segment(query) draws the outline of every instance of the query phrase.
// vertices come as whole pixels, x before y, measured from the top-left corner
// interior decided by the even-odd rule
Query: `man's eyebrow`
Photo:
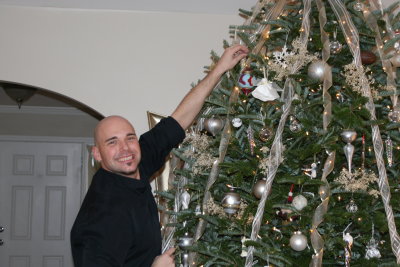
[[[128,133],[126,136],[128,137],[135,136],[136,136],[136,133]]]
[[[117,139],[117,137],[115,136],[112,137],[105,140],[105,143],[109,142],[109,141]]]

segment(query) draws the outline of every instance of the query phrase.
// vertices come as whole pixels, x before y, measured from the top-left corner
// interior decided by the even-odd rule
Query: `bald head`
[[[94,130],[94,140],[96,145],[98,144],[101,133],[108,130],[108,129],[112,128],[116,125],[124,124],[131,127],[134,133],[134,129],[130,122],[126,119],[121,116],[116,115],[112,115],[104,118],[98,123]]]

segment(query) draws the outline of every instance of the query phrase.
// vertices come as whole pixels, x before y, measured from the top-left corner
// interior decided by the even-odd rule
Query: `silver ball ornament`
[[[240,206],[241,200],[241,198],[239,194],[232,191],[228,192],[227,192],[221,202],[221,204],[225,212],[229,215],[235,214],[238,210]]]
[[[343,47],[341,43],[336,40],[335,40],[331,42],[330,42],[329,46],[330,48],[330,52],[333,54],[337,54],[341,52],[342,48]]]
[[[291,236],[290,241],[290,245],[293,250],[300,251],[304,250],[307,246],[307,237],[304,235],[299,231],[297,231]]]
[[[223,128],[224,124],[224,122],[222,119],[214,117],[210,118],[205,119],[204,124],[204,128],[210,133],[214,136],[220,132]]]
[[[187,247],[192,246],[193,242],[193,238],[189,235],[190,234],[186,232],[184,235],[185,236],[180,237],[178,241],[179,242],[178,244],[181,249],[185,250]]]
[[[300,132],[302,128],[302,125],[301,124],[295,117],[291,116],[290,118],[290,122],[289,127],[290,131],[294,132],[295,133]]]
[[[257,199],[261,199],[262,195],[266,188],[266,179],[264,178],[258,181],[257,181],[253,187],[252,191],[254,195]]]
[[[328,71],[328,65],[326,62],[322,61],[317,61],[312,63],[311,63],[308,68],[308,76],[313,79],[317,80],[322,81],[325,75],[326,71]]]
[[[357,131],[356,133],[355,131],[350,129],[345,129],[347,130],[343,130],[341,134],[342,140],[347,143],[350,143],[356,140],[357,135]]]
[[[363,3],[359,2],[358,2],[356,3],[355,3],[353,7],[354,9],[354,10],[358,11],[362,11],[364,8],[364,7]]]
[[[270,127],[264,126],[259,132],[259,137],[261,141],[265,142],[271,139],[273,135],[273,131]]]
[[[393,57],[390,58],[390,61],[394,67],[400,67],[400,53],[396,53]]]
[[[238,128],[242,126],[242,120],[239,118],[236,118],[232,119],[232,125],[236,128]]]
[[[297,196],[293,198],[292,205],[295,208],[299,211],[300,211],[307,206],[308,202],[306,198],[302,195],[297,195]]]
[[[353,199],[351,199],[349,203],[346,206],[346,210],[351,213],[356,213],[358,211],[358,207]]]
[[[391,122],[399,123],[400,121],[400,110],[392,110],[394,111],[390,111],[388,114],[388,117]]]

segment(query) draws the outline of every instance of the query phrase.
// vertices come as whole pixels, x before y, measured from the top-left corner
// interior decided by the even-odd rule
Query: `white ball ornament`
[[[296,210],[300,211],[307,206],[308,202],[306,198],[302,195],[297,195],[297,196],[293,198],[292,205],[292,206],[297,209]]]
[[[290,247],[294,250],[299,251],[303,251],[307,246],[307,237],[304,235],[299,231],[295,232],[294,233],[290,239]]]
[[[238,128],[242,126],[242,120],[239,118],[236,118],[232,119],[232,125],[236,128]]]
[[[308,68],[308,76],[313,79],[317,80],[322,81],[327,71],[329,70],[328,65],[326,62],[322,61],[318,61],[311,63]]]

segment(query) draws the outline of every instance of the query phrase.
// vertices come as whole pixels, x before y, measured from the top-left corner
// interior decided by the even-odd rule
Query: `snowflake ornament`
[[[288,51],[286,44],[282,49],[282,51],[277,51],[273,53],[273,59],[269,61],[268,66],[270,70],[276,73],[274,80],[281,81],[283,78],[288,76],[297,72],[306,65],[311,62],[318,58],[316,54],[312,55],[308,53],[306,45],[303,44],[299,38],[292,41],[292,50]]]
[[[279,65],[284,69],[286,69],[288,66],[288,59],[289,57],[294,55],[294,52],[289,52],[287,47],[286,44],[285,44],[281,51],[277,51],[273,52],[273,58],[274,56],[273,62],[278,65]]]

